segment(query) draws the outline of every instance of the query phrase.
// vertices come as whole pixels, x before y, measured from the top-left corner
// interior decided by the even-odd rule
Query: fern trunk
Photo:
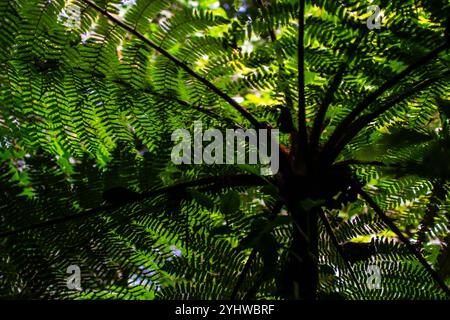
[[[281,277],[281,284],[280,289],[283,296],[288,299],[316,300],[317,296],[318,282],[318,216],[316,211],[304,211],[298,208],[291,210],[295,222],[293,228],[293,234],[287,261]]]

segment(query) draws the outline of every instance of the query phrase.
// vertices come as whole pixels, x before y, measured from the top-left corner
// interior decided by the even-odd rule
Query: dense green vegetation
[[[220,0],[177,1],[173,0],[0,0],[0,298],[207,299],[444,299],[450,298],[450,187],[450,0],[359,1],[355,0]],[[274,175],[260,175],[259,165],[176,165],[171,161],[172,131],[182,128],[192,131],[194,121],[202,121],[204,128],[280,128],[280,171]],[[68,266],[81,268],[81,289],[67,288]],[[380,28],[368,29],[367,22],[373,13],[368,6],[379,5],[383,14]],[[379,288],[372,287],[374,269],[380,271]]]

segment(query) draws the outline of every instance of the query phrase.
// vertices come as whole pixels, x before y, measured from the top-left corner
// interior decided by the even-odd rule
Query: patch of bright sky
[[[244,100],[244,98],[240,96],[236,96],[232,98],[234,99],[233,100],[237,102],[238,103],[242,103]]]
[[[208,60],[209,60],[209,56],[207,55],[202,55],[200,59],[201,60],[196,61],[196,64],[201,67],[203,67]]]
[[[91,33],[91,32],[88,31],[82,34],[81,35],[81,41],[83,44],[86,43],[87,39],[90,37]]]
[[[220,3],[221,2],[217,1],[214,3],[209,5],[209,8],[212,10],[218,10],[216,9],[220,8]]]
[[[95,29],[97,25],[95,22],[93,22],[89,30],[90,31],[87,31],[82,34],[81,35],[81,42],[84,44],[87,40],[95,35]]]
[[[173,255],[178,257],[182,256],[182,251],[175,246],[176,245],[171,245],[170,248],[172,252]]]
[[[247,10],[247,6],[245,5],[243,5],[239,7],[238,12],[245,13]]]
[[[252,41],[246,40],[245,40],[241,48],[243,54],[250,53],[253,51],[253,46],[251,42]]]

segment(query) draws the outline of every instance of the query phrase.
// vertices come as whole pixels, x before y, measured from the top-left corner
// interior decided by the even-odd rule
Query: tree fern
[[[384,14],[380,30],[367,29],[367,2],[351,0],[335,1],[228,1],[217,7],[209,1],[16,0],[0,2],[0,130],[3,138],[0,142],[0,296],[4,298],[119,299],[449,299],[448,151],[450,106],[449,29],[450,4],[447,0],[378,2]],[[190,131],[199,119],[205,128],[231,129],[237,128],[280,129],[280,171],[272,176],[260,176],[258,165],[176,165],[171,161],[172,131],[182,128]],[[81,288],[67,288],[68,267],[76,265],[81,269]],[[369,277],[374,267],[380,274],[379,288],[372,288]]]

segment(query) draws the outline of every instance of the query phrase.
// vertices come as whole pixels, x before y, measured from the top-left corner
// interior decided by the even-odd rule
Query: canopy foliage
[[[450,165],[450,2],[446,0],[361,1],[353,0],[258,0],[184,1],[154,0],[0,0],[0,296],[4,298],[219,299],[335,298],[340,299],[448,299],[450,279],[449,193]],[[273,176],[260,176],[257,166],[229,165],[176,165],[171,162],[172,132],[180,128],[191,130],[197,119],[207,128],[276,128],[282,131],[280,172]],[[66,283],[70,264],[81,268],[81,290],[68,290]],[[372,13],[367,8],[375,3],[384,13],[380,29],[369,30],[366,23]],[[367,286],[371,266],[379,267],[381,278],[379,290]],[[74,11],[80,19],[70,21]]]

